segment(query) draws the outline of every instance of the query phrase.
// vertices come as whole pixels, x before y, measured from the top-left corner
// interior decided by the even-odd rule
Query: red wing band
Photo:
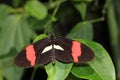
[[[33,45],[32,44],[26,47],[26,57],[29,62],[30,60],[31,66],[33,66],[35,65],[36,58],[36,55]]]
[[[80,48],[81,44],[80,43],[76,41],[72,41],[72,45],[73,43],[72,48],[72,54],[74,61],[74,62],[78,62],[78,57],[81,56],[81,46]]]

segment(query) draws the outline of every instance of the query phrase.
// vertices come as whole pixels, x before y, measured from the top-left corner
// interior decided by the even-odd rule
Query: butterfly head
[[[55,36],[53,32],[52,31],[49,35],[50,39],[54,39],[55,37]]]

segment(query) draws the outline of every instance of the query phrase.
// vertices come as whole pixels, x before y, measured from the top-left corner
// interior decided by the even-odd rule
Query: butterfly
[[[54,65],[56,61],[57,60],[64,63],[72,63],[70,62],[77,63],[84,63],[90,61],[94,58],[94,54],[92,50],[87,46],[86,45],[75,40],[68,39],[63,37],[57,37],[53,34],[55,33],[50,33],[49,36],[29,45],[19,52],[19,54],[17,54],[14,60],[15,64],[20,67],[26,68],[35,66],[41,64],[39,65],[44,65],[50,63],[48,62],[52,62]]]

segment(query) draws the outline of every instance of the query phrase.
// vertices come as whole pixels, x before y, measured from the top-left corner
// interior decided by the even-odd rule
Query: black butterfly
[[[49,37],[47,37],[38,41],[27,46],[27,47],[20,51],[20,53],[16,56],[14,61],[17,66],[26,68],[27,67],[31,67],[36,65],[39,64],[43,65],[49,63],[51,60],[53,64],[58,60],[62,62],[69,62],[82,63],[87,62],[93,59],[94,58],[94,54],[92,50],[90,48],[83,44],[77,41],[68,39],[66,38],[60,37],[56,37],[55,38],[54,33],[50,33]]]

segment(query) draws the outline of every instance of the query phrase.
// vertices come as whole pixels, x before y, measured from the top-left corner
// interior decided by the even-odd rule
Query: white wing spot
[[[52,45],[46,47],[45,48],[42,52],[42,54],[52,49]]]
[[[42,52],[42,54],[52,49],[52,45],[46,47],[45,48]],[[54,50],[55,49],[64,51],[64,50],[61,46],[57,45],[53,45]]]
[[[61,51],[65,50],[60,46],[58,45],[54,45],[54,48],[59,50],[63,50]]]

